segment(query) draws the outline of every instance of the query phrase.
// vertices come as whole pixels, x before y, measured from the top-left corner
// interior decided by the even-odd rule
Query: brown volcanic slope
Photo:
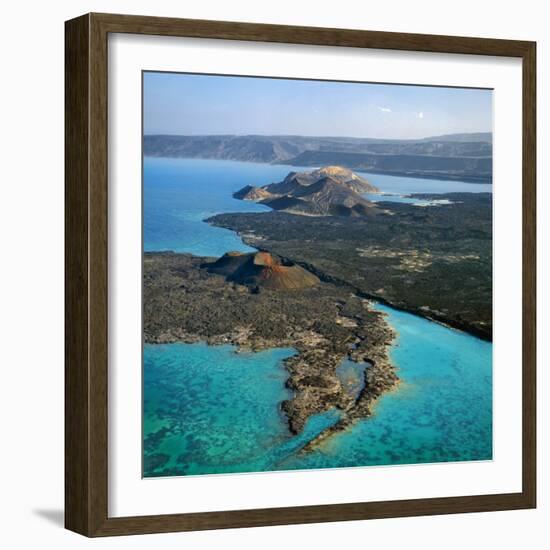
[[[375,193],[379,190],[363,178],[355,174],[350,170],[337,166],[329,166],[309,172],[290,172],[283,181],[260,187],[247,186],[233,194],[235,198],[259,202],[274,209],[295,214],[319,216],[362,216],[378,212],[377,207],[360,194],[365,193]]]
[[[228,252],[214,262],[201,265],[210,272],[222,275],[229,281],[255,288],[263,288],[273,290],[297,290],[317,286],[320,282],[316,276],[298,265],[289,263],[285,265],[281,259],[267,252],[248,253]]]

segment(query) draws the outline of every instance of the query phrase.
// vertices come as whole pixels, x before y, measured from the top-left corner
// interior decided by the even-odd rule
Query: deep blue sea
[[[492,459],[492,344],[413,315],[377,304],[399,335],[390,353],[402,382],[397,390],[383,396],[377,404],[373,416],[330,438],[311,453],[298,453],[304,444],[338,419],[337,410],[310,418],[303,433],[291,436],[279,405],[291,395],[284,385],[287,375],[281,362],[295,351],[291,349],[276,349],[255,353],[239,353],[231,346],[210,346],[202,344],[145,345],[144,353],[144,476],[187,475],[293,469],[361,466]],[[263,206],[233,199],[231,194],[245,185],[264,185],[281,179],[296,167],[224,161],[145,158],[144,167],[144,250],[171,250],[201,255],[218,256],[229,250],[251,251],[233,232],[208,225],[202,220],[217,213],[268,210]],[[410,193],[469,191],[490,191],[490,187],[474,184],[367,174],[367,178],[384,192],[393,193],[397,201]],[[362,367],[345,361],[339,369],[339,375],[353,391],[360,391]]]

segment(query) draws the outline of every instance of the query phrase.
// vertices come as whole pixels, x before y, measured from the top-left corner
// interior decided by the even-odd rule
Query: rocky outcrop
[[[376,193],[380,191],[365,179],[345,168],[338,166],[328,166],[309,172],[290,172],[283,181],[260,187],[246,186],[233,194],[235,198],[259,202],[276,210],[297,214],[315,216],[340,216],[345,217],[375,215],[380,211],[372,202],[362,196],[366,193]]]
[[[247,185],[237,192],[233,194],[234,198],[251,201],[258,202],[272,197],[272,194],[265,189]]]
[[[267,252],[258,252],[248,254],[230,251],[214,262],[202,264],[204,268],[211,272],[225,276],[227,281],[238,283],[256,289],[285,290],[298,290],[317,286],[320,282],[317,276],[297,265],[289,262],[285,262],[280,258]]]

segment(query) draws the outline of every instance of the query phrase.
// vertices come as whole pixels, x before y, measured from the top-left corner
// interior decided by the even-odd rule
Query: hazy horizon
[[[416,138],[391,138],[372,136],[327,135],[288,134],[278,133],[280,134],[258,133],[185,133],[144,132],[144,136],[159,136],[163,135],[168,136],[195,137],[233,136],[236,137],[278,137],[301,138],[338,139],[369,140],[400,141],[414,141],[431,138],[443,137],[453,135],[464,135],[487,134],[492,134],[492,131],[469,132],[455,132],[447,134],[429,135],[423,136]]]
[[[395,84],[359,83],[256,77],[207,75],[179,73],[143,72],[143,126],[145,135],[179,135],[196,136],[219,135],[260,136],[290,136],[368,139],[413,140],[458,133],[492,133],[492,90]]]

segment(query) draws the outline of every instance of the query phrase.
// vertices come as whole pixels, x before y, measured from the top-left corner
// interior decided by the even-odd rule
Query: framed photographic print
[[[100,14],[89,14],[66,22],[66,528],[88,536],[99,536],[532,508],[536,506],[535,339],[535,44],[531,42]]]

